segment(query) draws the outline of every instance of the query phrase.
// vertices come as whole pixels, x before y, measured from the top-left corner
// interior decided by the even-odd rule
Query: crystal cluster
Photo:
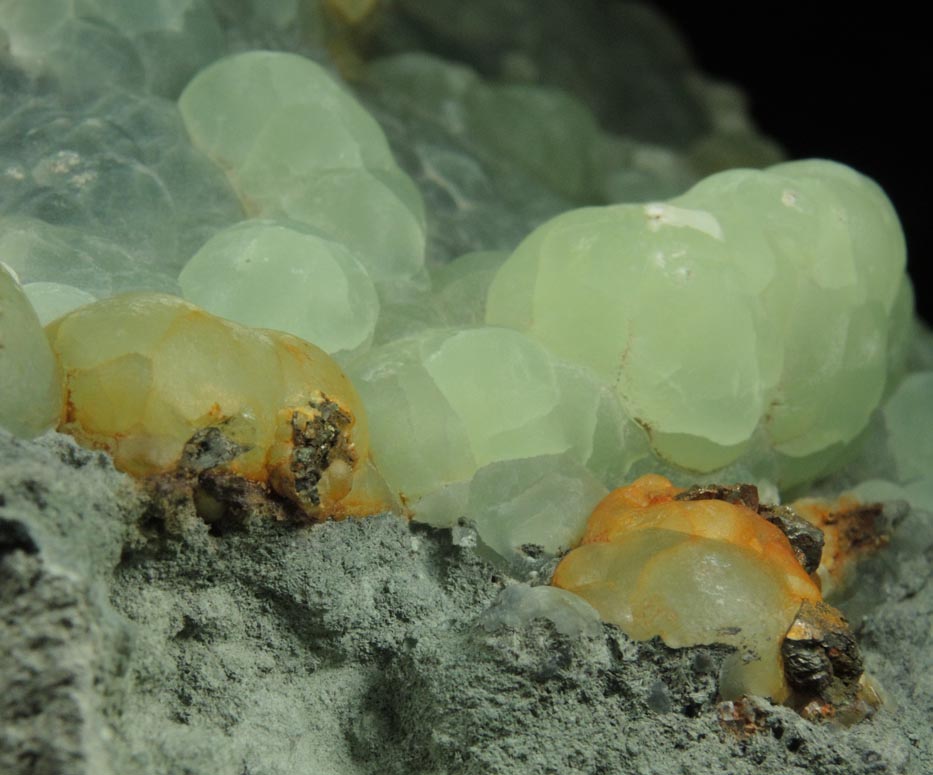
[[[248,326],[285,331],[313,342],[345,363],[372,417],[373,455],[389,485],[415,517],[441,526],[472,518],[483,541],[506,556],[531,543],[553,552],[574,544],[590,509],[608,488],[660,464],[681,478],[735,464],[757,480],[792,484],[814,478],[861,432],[904,356],[910,299],[899,225],[883,193],[867,179],[830,162],[804,162],[712,175],[670,201],[570,210],[530,229],[573,203],[674,193],[699,179],[698,144],[749,130],[740,103],[724,88],[690,79],[677,66],[656,75],[668,88],[692,94],[696,114],[678,113],[674,152],[650,174],[639,166],[646,133],[606,105],[595,115],[566,90],[582,76],[572,67],[543,84],[531,75],[550,66],[532,41],[498,79],[427,54],[392,53],[366,67],[361,86],[382,126],[326,66],[285,50],[230,52],[231,19],[202,3],[178,1],[140,15],[103,2],[65,6],[7,3],[12,54],[26,71],[44,67],[70,99],[13,88],[14,111],[0,126],[10,140],[0,233],[3,258],[19,273],[45,322],[89,300],[132,290],[177,291],[207,311]],[[106,97],[81,93],[52,55],[74,27],[107,29],[130,41],[148,76]],[[200,42],[211,64],[182,58],[173,66],[155,54],[169,35]],[[301,13],[286,3],[276,10],[247,4],[241,14],[281,34]],[[470,227],[470,250],[455,259],[438,246],[462,217]],[[407,157],[398,158],[388,142],[415,126]],[[628,20],[661,45],[661,27],[644,16]],[[40,126],[23,149],[13,142],[24,126]],[[405,11],[435,24],[423,6],[411,4]],[[324,6],[346,22],[348,8]],[[179,94],[178,107],[153,94]],[[190,423],[171,438],[191,436]]]
[[[119,469],[141,476],[166,472],[188,463],[192,447],[215,446],[223,450],[214,464],[250,480],[268,483],[274,491],[296,502],[310,517],[376,513],[387,506],[370,460],[367,422],[360,400],[346,376],[328,355],[307,342],[278,332],[246,328],[211,315],[178,298],[159,294],[131,294],[100,301],[76,310],[47,327],[48,339],[64,374],[65,405],[59,427],[87,446],[109,451]]]
[[[6,109],[0,123],[0,240],[1,259],[15,269],[23,282],[60,282],[99,297],[132,290],[177,291],[177,273],[194,252],[214,232],[243,218],[242,212],[222,173],[190,144],[175,106],[164,99],[119,93],[86,101],[64,101],[53,95],[34,94],[18,91],[5,100]]]
[[[793,546],[788,536],[800,537],[800,528],[786,526],[788,521],[803,521],[789,508],[776,516],[774,507],[761,507],[754,487],[680,489],[661,476],[648,475],[610,493],[590,515],[580,546],[565,556],[556,569],[552,584],[580,595],[596,609],[603,620],[619,625],[629,636],[642,641],[659,635],[671,647],[725,642],[737,648],[724,664],[719,688],[727,700],[751,693],[781,702],[789,700],[806,708],[818,696],[811,709],[828,703],[857,704],[863,668],[856,644],[841,614],[823,603],[820,588],[807,572],[819,564],[820,544],[811,563],[804,540]],[[825,633],[814,638],[814,629]]]
[[[349,0],[166,0],[158,2],[0,0],[0,25],[9,50],[0,57],[0,257],[19,277],[0,275],[0,424],[24,436],[55,426],[111,453],[120,468],[142,475],[172,471],[204,445],[220,443],[222,469],[270,488],[314,517],[381,510],[398,501],[406,514],[435,525],[474,528],[484,548],[513,561],[563,551],[579,542],[592,509],[608,491],[648,471],[660,470],[681,485],[713,471],[720,482],[747,479],[772,490],[803,486],[851,460],[860,438],[879,433],[889,465],[861,468],[918,503],[933,503],[923,417],[929,416],[930,372],[909,374],[913,315],[900,226],[884,192],[859,173],[828,161],[782,163],[775,145],[753,131],[740,94],[697,73],[671,27],[642,5],[558,0],[468,3],[451,0],[400,0],[370,41],[381,57],[366,63],[354,46],[379,4]],[[565,596],[533,592],[517,604],[533,611]],[[458,64],[439,56],[438,39],[465,53]],[[765,559],[735,559],[750,574]],[[769,597],[784,616],[781,590]]]
[[[577,487],[589,494],[583,498],[581,516],[601,495],[600,487],[582,467],[593,455],[600,406],[604,397],[600,385],[587,371],[573,368],[554,358],[545,348],[520,332],[494,327],[475,327],[457,330],[429,329],[374,349],[350,363],[349,370],[370,413],[374,443],[380,468],[389,484],[398,491],[419,519],[450,526],[465,509],[470,493],[466,485],[481,468],[505,461],[523,461],[517,466],[539,466],[538,478],[555,465],[549,461],[532,462],[527,459],[556,455],[567,458],[552,473],[579,480],[576,487],[561,488],[561,502],[568,506]],[[524,519],[542,520],[549,495],[543,492],[512,520],[517,527]],[[526,475],[513,468],[509,475],[513,489],[501,488],[501,497],[510,492],[509,501],[523,492],[531,498]],[[573,515],[559,508],[549,516],[573,531]],[[551,551],[571,543],[546,541]]]
[[[225,41],[209,0],[95,0],[3,0],[0,4],[0,26],[7,34],[11,51],[18,63],[29,70],[56,77],[67,91],[84,92],[109,87],[144,89],[156,94],[174,97],[187,78],[221,54]]]
[[[775,148],[755,137],[745,158],[731,157],[726,149],[733,148],[735,138],[727,132],[730,141],[723,143],[721,135],[711,132],[699,139],[683,155],[645,141],[604,131],[588,108],[568,91],[525,81],[488,82],[472,68],[423,53],[403,53],[374,61],[366,73],[366,85],[384,97],[411,103],[412,109],[432,117],[447,132],[461,141],[489,165],[505,176],[516,168],[540,185],[572,202],[639,201],[676,195],[708,173],[740,163],[759,166],[780,160]],[[753,137],[740,109],[729,108],[730,94],[722,95],[722,87],[708,86],[709,98],[726,104],[710,108],[715,122],[734,127],[740,137]],[[712,149],[718,144],[725,146],[720,159]]]
[[[425,221],[420,193],[407,175],[397,166],[381,128],[353,97],[319,65],[303,57],[279,52],[252,51],[220,60],[197,75],[180,96],[179,107],[192,140],[227,171],[248,212],[265,217],[288,218],[307,225],[355,250],[375,281],[389,283],[409,279],[423,271]]]
[[[379,310],[379,302],[370,275],[353,253],[340,243],[329,240],[299,226],[269,221],[243,221],[217,233],[198,250],[179,275],[179,283],[185,298],[214,313],[246,325],[287,331],[315,343],[330,354],[347,353],[366,348],[371,342]]]
[[[590,367],[615,389],[626,411],[647,430],[657,454],[677,465],[704,472],[731,463],[744,453],[759,427],[770,446],[798,468],[852,441],[864,428],[883,394],[889,371],[897,369],[905,356],[903,329],[912,300],[904,272],[905,250],[899,223],[887,197],[871,180],[833,162],[807,161],[777,165],[765,171],[737,170],[711,176],[670,202],[574,210],[552,220],[530,234],[498,272],[488,293],[487,322],[527,331],[561,357]]]

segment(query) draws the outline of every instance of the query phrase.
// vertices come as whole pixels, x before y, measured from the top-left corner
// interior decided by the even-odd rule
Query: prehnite
[[[825,718],[837,712],[854,720],[863,717],[876,700],[854,638],[843,615],[824,602],[814,575],[823,545],[818,540],[812,553],[805,550],[820,533],[793,509],[759,504],[757,490],[749,485],[697,487],[684,491],[662,476],[646,475],[606,496],[589,517],[580,545],[560,560],[551,583],[579,595],[596,609],[603,620],[617,625],[629,636],[640,641],[659,636],[670,647],[724,642],[737,650],[723,662],[719,692],[728,700],[751,694],[791,703],[809,717]]]
[[[388,283],[412,277],[423,271],[425,236],[424,209],[419,192],[409,177],[397,166],[380,126],[323,67],[301,56],[278,52],[252,51],[218,60],[196,76],[180,95],[179,108],[193,142],[224,168],[250,215],[294,219],[355,250],[375,281]]]
[[[167,472],[181,465],[191,448],[214,444],[224,450],[215,466],[253,481],[264,483],[313,518],[369,514],[385,510],[391,503],[371,462],[367,421],[357,393],[337,364],[316,346],[284,333],[246,328],[214,316],[178,298],[159,294],[130,294],[96,302],[73,311],[47,327],[48,340],[61,367],[63,404],[58,427],[86,446],[109,451],[118,467],[140,477]]]
[[[472,188],[527,175],[514,190],[547,200],[533,222],[559,211],[556,203],[663,196],[696,179],[696,166],[657,175],[622,161],[634,153],[625,140],[603,131],[581,102],[551,89],[486,83],[471,71],[420,57],[393,58],[369,67],[368,83],[438,113],[441,130],[477,141],[476,157],[417,142],[424,191],[437,184],[457,212],[431,222],[468,230],[472,252],[444,264],[425,262],[429,231],[421,191],[396,162],[381,126],[326,68],[295,54],[255,50],[221,58],[210,14],[183,14],[188,0],[175,0],[151,17],[123,13],[114,2],[97,2],[99,16],[126,36],[148,40],[137,68],[106,68],[110,83],[180,97],[177,104],[124,92],[67,106],[67,149],[41,134],[12,162],[0,222],[0,267],[0,426],[27,438],[53,427],[111,455],[118,468],[140,477],[170,475],[205,454],[211,467],[277,496],[310,519],[398,510],[441,527],[469,518],[486,548],[512,561],[532,547],[554,554],[586,542],[563,560],[556,582],[579,593],[635,637],[663,636],[670,645],[729,640],[718,630],[741,627],[732,644],[758,652],[755,665],[730,664],[723,689],[786,696],[777,648],[799,607],[822,602],[783,537],[727,504],[664,504],[648,515],[593,506],[637,474],[659,469],[678,482],[719,469],[718,479],[794,486],[825,473],[854,445],[887,394],[893,395],[881,413],[898,482],[910,496],[932,501],[928,444],[914,415],[928,410],[931,373],[900,378],[910,338],[913,304],[902,232],[889,200],[873,182],[845,166],[818,160],[715,173],[672,200],[572,209],[544,222],[510,252],[523,232]],[[5,25],[14,56],[37,72],[49,72],[77,96],[104,72],[70,73],[62,42],[87,25],[65,6],[36,16],[30,4],[15,0]],[[163,38],[178,33],[199,53],[193,78],[160,55]],[[508,156],[500,178],[485,176],[479,158]],[[643,612],[658,595],[664,596],[667,624]],[[128,140],[140,126],[159,140],[145,150]],[[553,590],[529,597],[531,608],[567,596]],[[692,602],[725,615],[690,617]],[[709,570],[717,580],[709,590],[693,582]],[[594,538],[600,513],[616,526]],[[66,108],[39,101],[37,117]],[[566,620],[590,616],[579,600]],[[432,260],[464,241],[455,233]]]
[[[466,314],[424,319],[416,305],[390,304],[383,310],[375,290],[375,279],[359,253],[339,240],[295,222],[248,221],[221,232],[203,246],[180,274],[184,293],[216,313],[253,325],[286,329],[342,354],[372,416],[373,451],[389,485],[419,517],[440,524],[453,519],[469,498],[468,483],[488,465],[560,454],[611,488],[641,460],[657,458],[683,471],[712,471],[739,460],[764,477],[774,470],[784,485],[811,478],[860,433],[898,370],[908,343],[912,291],[905,274],[904,240],[894,210],[880,189],[860,174],[830,161],[783,163],[766,171],[736,170],[711,176],[674,201],[571,210],[538,228],[504,261],[494,254],[464,257],[465,273],[434,272],[436,293],[420,290],[423,308],[442,309],[452,298]],[[137,304],[114,307],[113,327],[134,327]],[[411,322],[385,329],[377,346],[384,311]],[[4,325],[5,340],[27,338],[28,326]],[[8,427],[24,427],[12,399],[3,421]],[[4,320],[13,320],[19,295],[11,289]],[[67,310],[80,295],[55,287]],[[473,324],[484,293],[487,325]],[[755,469],[763,455],[773,463],[763,475]]]
[[[905,241],[895,213],[885,194],[872,181],[846,167],[826,160],[780,164],[763,171],[735,170],[713,175],[670,202],[580,209],[560,215],[533,232],[510,257],[491,283],[486,322],[525,330],[561,357],[592,368],[615,390],[629,415],[645,428],[658,455],[680,466],[705,472],[739,459],[759,427],[777,453],[799,459],[852,442],[882,398],[889,372],[901,361],[911,295],[905,273]]]
[[[370,341],[386,347],[409,335],[428,336],[426,329],[473,324],[484,305],[487,324],[525,331],[560,361],[585,366],[616,395],[625,414],[645,430],[658,457],[688,471],[710,471],[744,458],[751,447],[766,446],[782,461],[781,482],[803,481],[818,472],[863,429],[903,355],[912,299],[904,270],[904,241],[892,207],[877,185],[846,167],[823,161],[784,163],[764,171],[735,170],[713,175],[669,202],[578,209],[562,214],[535,230],[495,273],[485,305],[483,282],[436,285],[411,303],[411,288],[428,281],[423,273],[425,236],[423,204],[415,186],[397,165],[379,124],[322,66],[295,54],[256,50],[219,59],[194,76],[177,102],[190,138],[225,170],[247,213],[275,219],[241,223],[215,233],[190,260],[178,279],[186,297],[212,312],[246,324],[281,329],[313,341],[344,361],[359,355],[354,371],[367,374]],[[77,289],[98,297],[122,289],[170,290],[175,278],[150,277],[152,261],[127,255],[112,259],[101,244],[88,244],[75,254],[79,233],[19,218],[0,221],[2,256],[28,283],[59,281],[42,263],[60,262]],[[419,99],[441,105],[449,96],[490,90],[474,76],[420,60],[377,63],[370,74],[376,83],[420,84]],[[48,316],[85,298],[72,288],[26,288]],[[392,457],[408,455],[404,440],[378,440]],[[373,292],[408,285],[400,305]],[[55,157],[54,171],[85,162]],[[38,260],[38,238],[56,249]],[[489,275],[493,262],[464,276]],[[96,277],[112,267],[120,282]],[[155,230],[134,222],[133,231],[147,234]],[[512,147],[513,137],[494,147]],[[458,312],[445,313],[452,300]]]

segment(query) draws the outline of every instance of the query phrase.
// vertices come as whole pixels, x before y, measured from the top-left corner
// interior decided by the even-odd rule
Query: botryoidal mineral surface
[[[681,418],[656,413],[629,385],[624,395],[656,431],[650,440],[589,373],[557,360],[548,346],[599,371],[602,363],[566,348],[559,322],[517,320],[499,271],[519,242],[548,220],[584,205],[675,200],[655,212],[626,203],[620,212],[676,229],[700,204],[674,199],[711,173],[738,166],[778,170],[713,178],[741,190],[787,186],[780,149],[749,124],[741,93],[700,76],[671,26],[642,4],[554,0],[398,0],[393,5],[345,0],[169,0],[162,2],[0,0],[0,262],[0,334],[16,333],[0,352],[0,413],[15,436],[0,430],[0,772],[15,775],[152,775],[163,772],[436,775],[559,773],[927,773],[933,771],[930,612],[933,608],[933,455],[929,440],[933,343],[923,330],[909,342],[909,291],[871,281],[853,252],[855,282],[840,291],[855,323],[868,320],[847,295],[889,324],[889,342],[864,339],[836,365],[813,426],[823,437],[774,429],[787,420],[757,404],[740,416],[720,415],[699,437],[716,439],[721,454],[687,443]],[[384,461],[383,474],[419,497],[419,524],[388,515],[310,525],[278,520],[234,477],[198,481],[209,505],[171,476],[144,491],[106,456],[53,431],[28,439],[52,423],[56,367],[39,328],[74,307],[130,290],[179,294],[241,324],[286,328],[318,343],[357,379],[376,434],[391,435],[402,412],[392,404],[396,381],[444,420],[454,455]],[[720,674],[733,655],[725,645],[668,649],[657,639],[636,643],[567,591],[547,586],[559,552],[578,540],[587,512],[619,478],[658,469],[681,478],[692,454],[731,465],[747,440],[752,450],[724,475],[760,473],[759,485],[805,482],[805,494],[832,497],[851,489],[862,499],[913,504],[883,551],[860,563],[855,581],[834,602],[847,616],[885,701],[879,713],[849,728],[809,723],[788,708],[759,699],[721,701]],[[247,91],[257,60],[301,88],[260,94],[268,132],[241,158],[212,131],[212,120],[243,105],[243,93],[208,88],[218,74]],[[295,153],[293,128],[315,113],[314,94],[328,94],[335,121],[319,139],[340,163]],[[770,444],[794,459],[857,434],[860,443],[833,457],[829,480],[773,465]],[[527,394],[502,396],[494,414],[461,387],[467,378],[499,385],[510,376],[501,364],[523,364]],[[820,232],[780,224],[811,190],[803,184],[770,222],[777,251]],[[755,368],[813,370],[792,360],[802,348],[762,337]],[[543,261],[540,247],[578,214],[551,221],[512,263]],[[821,350],[806,334],[820,308],[802,306],[783,332]],[[557,261],[539,291],[574,292]],[[708,283],[722,306],[732,303],[725,274]],[[701,201],[727,229],[746,223]],[[353,226],[369,206],[392,217]],[[748,332],[763,330],[764,311],[750,308]],[[365,111],[332,84],[343,75]],[[323,292],[315,277],[343,287],[343,296]],[[839,415],[862,397],[853,420]],[[858,384],[842,403],[848,373]],[[716,438],[747,418],[740,434]],[[481,302],[494,284],[492,314]],[[298,316],[285,307],[311,298]],[[478,376],[462,364],[489,363]],[[531,302],[560,313],[552,299]]]

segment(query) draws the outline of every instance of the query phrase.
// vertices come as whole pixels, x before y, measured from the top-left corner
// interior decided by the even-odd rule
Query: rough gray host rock
[[[714,648],[671,650],[656,642],[633,643],[612,626],[566,635],[544,618],[506,626],[484,613],[516,579],[479,558],[469,544],[453,545],[450,532],[414,528],[392,516],[306,526],[255,519],[221,528],[204,524],[184,501],[169,516],[153,508],[105,458],[53,433],[29,443],[3,435],[0,439],[0,603],[2,620],[0,772],[12,775],[123,775],[164,773],[356,775],[394,774],[657,773],[928,773],[933,763],[928,727],[933,710],[933,681],[930,676],[929,613],[933,604],[929,551],[913,549],[902,569],[894,556],[883,556],[865,569],[868,583],[891,592],[882,602],[864,602],[859,630],[868,668],[885,689],[890,702],[875,718],[846,730],[806,723],[789,710],[758,702],[762,731],[747,738],[724,729],[714,687],[722,650]]]

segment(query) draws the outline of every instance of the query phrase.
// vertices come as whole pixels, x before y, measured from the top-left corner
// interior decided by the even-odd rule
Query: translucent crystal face
[[[588,108],[565,91],[534,85],[490,85],[477,83],[465,97],[469,130],[495,154],[508,158],[542,180],[548,187],[576,200],[590,200],[597,196],[599,128]]]
[[[179,464],[187,442],[212,427],[239,450],[224,465],[234,473],[269,485],[313,516],[375,513],[387,507],[369,459],[368,425],[356,391],[334,360],[315,346],[284,333],[247,328],[211,315],[175,297],[156,294],[133,294],[104,300],[76,310],[48,326],[48,338],[64,372],[66,407],[59,428],[86,445],[109,451],[118,467],[139,477],[169,471]]]
[[[370,412],[377,461],[389,484],[405,497],[418,514],[417,502],[430,493],[457,482],[468,481],[480,467],[498,461],[566,453],[581,464],[591,455],[600,395],[598,384],[583,370],[561,364],[539,344],[516,331],[496,328],[474,328],[461,330],[432,330],[377,348],[350,364],[349,370]],[[448,520],[457,519],[453,512],[437,517]]]
[[[884,407],[883,416],[889,435],[889,444],[894,458],[898,480],[907,483],[920,479],[933,479],[933,471],[930,464],[933,459],[933,443],[930,400],[933,395],[933,371],[924,371],[907,376]]]
[[[174,103],[120,90],[95,99],[69,101],[52,94],[13,93],[6,119],[0,125],[0,167],[8,171],[0,195],[0,244],[8,262],[26,281],[66,282],[98,296],[134,290],[177,292],[176,278],[179,270],[209,235],[243,218],[243,211],[222,170],[191,145]]]
[[[560,356],[589,366],[614,386],[626,410],[649,432],[656,452],[674,464],[707,471],[739,458],[757,427],[763,427],[775,451],[799,459],[851,441],[861,431],[882,396],[889,364],[888,344],[899,324],[898,298],[904,283],[905,249],[899,224],[888,200],[876,185],[848,168],[824,160],[779,165],[764,172],[736,170],[712,176],[669,203],[581,209],[560,215],[532,233],[509,258],[490,285],[486,321],[527,331]]]
[[[41,282],[24,284],[23,290],[36,313],[41,324],[45,325],[78,307],[97,301],[94,296],[78,288],[61,283]]]
[[[707,643],[728,643],[740,649],[725,665],[721,688],[726,698],[748,693],[783,701],[789,693],[781,666],[780,645],[803,600],[820,601],[820,591],[799,564],[785,535],[776,527],[747,507],[718,500],[678,501],[673,498],[681,491],[661,476],[648,475],[609,494],[595,509],[587,524],[581,545],[569,553],[558,566],[551,583],[580,595],[596,608],[603,620],[617,624],[632,637],[643,640],[659,635],[669,646],[678,647]]]
[[[424,212],[419,192],[410,179],[396,165],[380,126],[320,65],[294,54],[255,51],[224,58],[199,73],[182,94],[178,104],[193,142],[225,168],[250,214],[272,217],[283,216],[305,224],[353,249],[376,282],[389,282],[421,273],[424,259]]]
[[[452,326],[471,326],[480,325],[484,322],[486,300],[489,284],[509,254],[503,251],[480,251],[463,255],[445,264],[432,268],[431,277],[434,298],[443,315],[446,324]]]
[[[19,62],[34,71],[54,76],[66,91],[87,92],[101,84],[144,89],[173,98],[193,72],[219,56],[223,46],[223,35],[208,2],[204,0],[84,0],[77,2],[62,0],[3,0],[0,26],[9,36],[11,47]]]
[[[29,437],[37,435],[55,424],[62,407],[62,388],[61,373],[38,318],[29,300],[13,274],[4,264],[0,262],[0,426],[19,436]]]
[[[533,546],[551,554],[557,554],[576,545],[583,533],[587,516],[606,493],[606,488],[585,467],[568,455],[539,456],[499,461],[479,469],[465,489],[466,497],[461,510],[472,522],[480,538],[501,557],[510,558],[525,547]]]
[[[366,347],[371,341],[380,306],[374,287],[364,267],[350,251],[342,245],[305,230],[270,221],[245,221],[215,235],[198,251],[181,272],[179,281],[184,297],[210,312],[246,325],[284,331],[314,343],[329,353],[346,355]]]

